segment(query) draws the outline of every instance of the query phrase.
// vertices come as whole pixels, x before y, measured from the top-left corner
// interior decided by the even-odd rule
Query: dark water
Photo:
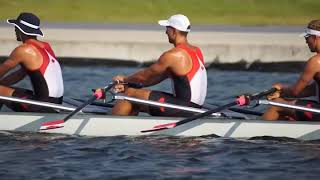
[[[0,132],[0,179],[245,179],[319,179],[320,171],[320,141],[300,141],[292,139],[259,138],[247,139],[231,139],[211,137],[186,138],[172,137],[156,137],[152,136],[132,137],[119,136],[115,137],[101,137],[97,138],[56,135],[47,135],[36,133],[22,133]],[[231,101],[233,97],[240,94],[257,92],[269,88],[273,82],[278,81],[292,83],[299,75],[290,73],[271,73],[224,71],[217,71],[210,69],[208,73],[209,77],[209,86],[207,102],[220,104]],[[66,96],[84,98],[89,97],[92,88],[103,87],[110,81],[111,77],[119,73],[125,74],[133,72],[139,68],[109,68],[101,66],[97,67],[63,67],[66,92]],[[154,88],[169,91],[168,81]],[[25,81],[19,85],[26,85]],[[265,108],[260,106],[258,110]]]

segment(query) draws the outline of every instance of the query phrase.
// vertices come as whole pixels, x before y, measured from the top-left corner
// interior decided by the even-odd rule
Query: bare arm
[[[19,64],[19,60],[17,60],[17,59],[12,53],[11,55],[4,63],[0,65],[0,78],[1,78],[9,71],[14,68]]]
[[[296,83],[293,85],[282,89],[281,96],[286,97],[306,97],[315,95],[315,84],[310,84],[310,83],[317,72],[320,68],[320,59],[316,56],[314,56],[308,61],[305,68],[303,72]]]
[[[315,96],[316,91],[315,93],[316,87],[316,83],[313,83],[309,85],[305,87],[305,88],[298,96],[299,98],[306,97]]]
[[[158,61],[147,68],[144,69],[130,76],[124,77],[124,81],[130,82],[143,83],[145,87],[146,86],[151,86],[159,83],[165,79],[168,78],[169,74],[169,70],[172,64],[171,59],[175,58],[173,54],[169,52],[167,52],[160,56],[160,57]]]
[[[5,85],[10,85],[14,84],[23,79],[26,75],[26,73],[24,69],[20,69],[5,77],[4,77],[8,72],[16,67],[16,66],[21,65],[28,68],[29,69],[37,69],[42,62],[36,60],[39,58],[36,52],[32,47],[28,45],[22,44],[13,50],[9,57],[4,63],[0,65],[0,84]]]
[[[5,62],[0,65],[0,79],[3,78],[6,73],[14,68],[20,64],[22,64],[26,66],[29,66],[29,64],[32,64],[31,61],[36,55],[35,51],[30,47],[26,45],[22,44],[13,50],[9,57]]]

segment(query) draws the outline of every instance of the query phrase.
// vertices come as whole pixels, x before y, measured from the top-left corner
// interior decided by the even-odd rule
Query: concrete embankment
[[[97,29],[90,28],[86,29],[72,28],[47,27],[42,29],[46,36],[41,40],[50,41],[58,57],[71,57],[75,59],[93,59],[102,61],[107,59],[131,61],[135,61],[139,63],[147,63],[155,60],[165,51],[172,47],[168,42],[164,29],[150,30],[141,30],[97,28]],[[202,48],[206,63],[208,64],[215,63],[236,63],[240,61],[250,65],[256,62],[268,63],[277,62],[300,62],[304,61],[311,56],[307,46],[303,37],[299,37],[299,31],[289,32],[280,32],[274,31],[270,32],[248,31],[224,31],[204,30],[202,31],[194,31],[189,34],[190,42]],[[12,26],[2,26],[0,28],[0,41],[1,45],[0,52],[0,56],[7,56],[19,44],[15,40],[14,30]]]

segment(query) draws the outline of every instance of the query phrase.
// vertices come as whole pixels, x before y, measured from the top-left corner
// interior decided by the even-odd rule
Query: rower
[[[304,70],[297,81],[293,85],[287,86],[281,83],[277,83],[273,85],[278,91],[267,97],[269,100],[273,100],[280,103],[284,103],[303,106],[311,108],[320,108],[320,55],[320,20],[312,20],[308,25],[303,35],[310,50],[310,51],[315,53],[315,55],[308,59],[305,65]],[[298,111],[282,107],[278,107],[272,106],[263,114],[263,119],[267,120],[290,119],[294,120],[311,121],[320,121],[320,115],[316,113]],[[311,100],[304,100],[300,99],[296,100],[290,100],[286,98],[305,98],[307,97],[311,97]]]
[[[207,75],[201,50],[197,47],[192,45],[188,42],[187,36],[190,31],[190,22],[188,18],[181,14],[171,16],[168,20],[161,20],[158,22],[161,26],[165,26],[169,43],[174,44],[173,48],[163,53],[155,63],[148,67],[133,74],[128,76],[120,75],[113,77],[114,81],[128,82],[142,84],[146,87],[155,85],[167,79],[171,80],[173,89],[171,93],[146,89],[139,89],[125,86],[121,84],[115,86],[115,92],[123,92],[127,96],[133,97],[141,99],[192,107],[200,108],[203,104],[205,100],[207,91]],[[126,100],[118,100],[115,105],[112,111],[113,115],[138,115],[139,112],[145,112],[155,116],[188,116],[191,114],[181,110],[159,107],[155,107],[133,103]]]
[[[60,65],[51,47],[48,43],[37,40],[37,37],[42,37],[44,36],[40,28],[40,20],[35,14],[25,12],[19,15],[17,19],[6,20],[8,23],[14,25],[17,41],[21,41],[23,43],[12,51],[8,59],[4,63],[0,65],[0,95],[6,96],[10,96],[54,103],[61,104],[63,96],[64,90],[62,74]],[[23,104],[19,104],[11,102],[0,102],[5,104],[14,111],[37,112],[47,112],[51,110],[37,106]],[[22,80],[26,75],[30,79],[33,90],[15,87],[11,86]],[[16,69],[17,66],[19,69],[11,73],[7,73],[11,70]]]

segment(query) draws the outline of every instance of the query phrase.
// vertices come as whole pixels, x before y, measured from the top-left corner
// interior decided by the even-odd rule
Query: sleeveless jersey
[[[44,42],[44,47],[40,47],[37,43],[30,41],[26,41],[27,44],[30,44],[37,48],[39,52],[40,52],[42,56],[43,62],[39,69],[30,71],[26,69],[31,81],[35,96],[41,100],[46,100],[49,98],[58,98],[62,97],[64,92],[64,88],[62,74],[60,65],[50,45],[49,44]]]
[[[200,49],[198,48],[195,50],[192,49],[183,44],[181,44],[176,47],[184,50],[188,53],[192,60],[192,67],[190,71],[186,74],[182,76],[177,75],[173,74],[172,73],[171,78],[173,82],[173,92],[174,94],[177,98],[189,101],[199,105],[203,105],[204,102],[206,97],[207,89],[207,75],[206,70],[204,64],[203,56]]]

